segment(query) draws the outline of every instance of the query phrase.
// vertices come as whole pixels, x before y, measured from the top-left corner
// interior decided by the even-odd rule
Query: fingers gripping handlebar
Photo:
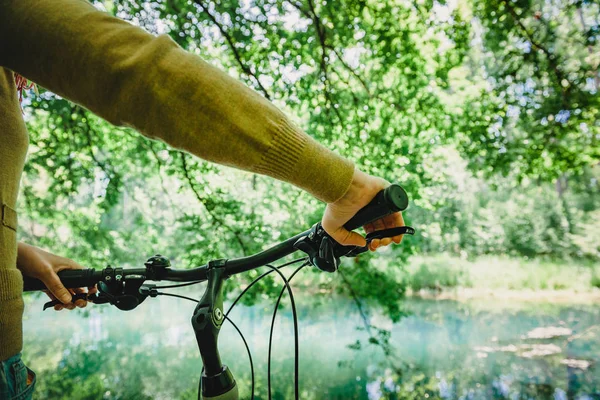
[[[307,236],[300,239],[295,243],[295,247],[307,253],[313,265],[324,271],[335,272],[339,268],[341,256],[354,256],[366,251],[368,247],[345,246],[338,243],[326,233],[321,224],[317,223],[312,227]],[[406,209],[408,205],[408,196],[402,187],[394,184],[379,192],[372,201],[360,210],[344,226],[347,230],[352,230],[386,216]],[[399,227],[380,231],[376,231],[367,235],[367,242],[376,238],[390,237],[402,234],[414,234],[414,229],[410,227]]]
[[[61,281],[66,288],[91,287],[97,283],[101,275],[101,272],[93,269],[79,269],[77,270],[65,270],[58,273],[58,275]],[[24,291],[46,290],[46,286],[41,280],[24,277]]]
[[[408,196],[404,189],[397,184],[393,184],[381,191],[364,207],[358,211],[356,215],[349,220],[344,226],[347,230],[351,231],[365,225],[378,219],[399,211],[404,211],[408,206],[409,201]]]

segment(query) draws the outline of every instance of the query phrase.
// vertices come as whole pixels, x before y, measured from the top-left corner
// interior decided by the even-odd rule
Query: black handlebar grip
[[[404,189],[400,186],[396,184],[392,184],[392,185],[381,191],[376,195],[370,203],[357,212],[357,214],[348,221],[344,226],[347,230],[351,231],[380,218],[396,212],[405,210],[408,206],[409,201],[408,196]]]
[[[89,287],[94,285],[98,282],[101,271],[97,271],[93,269],[79,269],[77,270],[64,270],[59,272],[58,275],[61,281],[66,288],[70,288]],[[47,289],[45,284],[40,280],[28,277],[24,277],[24,291],[34,291]]]

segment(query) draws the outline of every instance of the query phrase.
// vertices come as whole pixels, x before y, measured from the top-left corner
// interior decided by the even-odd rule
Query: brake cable
[[[253,360],[249,346],[243,334],[236,324],[225,314],[224,318],[231,323],[231,324],[240,336],[243,342],[248,354],[250,365],[252,386],[251,393],[252,393],[251,398],[254,399],[254,384],[255,380]],[[155,295],[168,296],[188,300],[197,303],[200,301],[186,296],[168,293],[162,292],[156,292]],[[174,287],[187,286],[185,285],[171,285]],[[199,281],[194,283],[200,283]]]
[[[269,270],[258,277],[247,286],[238,296],[233,302],[230,306],[228,310],[224,315],[229,315],[230,312],[237,303],[246,292],[259,281],[266,276],[274,272],[273,270]],[[298,263],[302,261],[308,261],[308,257],[302,257],[283,264],[276,268],[281,268]]]
[[[205,280],[196,280],[198,281],[194,281],[185,283],[171,285],[155,286],[153,287],[156,289],[178,288],[181,287],[189,286],[205,282]]]
[[[195,299],[185,296],[181,295],[168,293],[162,292],[155,292],[157,293],[153,293],[157,296],[159,295],[173,297],[188,300],[198,303],[199,301]]]
[[[271,327],[270,332],[268,366],[268,389],[269,399],[272,398],[270,373],[271,369],[271,349],[274,319],[276,311],[282,296],[283,291],[287,289],[290,296],[292,310],[294,321],[294,339],[295,344],[294,371],[295,399],[299,399],[299,341],[297,315],[295,304],[292,291],[289,285],[289,280],[278,270],[284,267],[304,261],[305,263],[290,275],[290,280],[300,269],[309,264],[308,257],[303,257],[291,261],[277,267],[268,264],[266,265],[270,270],[262,274],[249,284],[238,296],[231,305],[225,314],[226,318],[237,303],[247,292],[253,286],[268,275],[274,272],[278,273],[284,282],[285,286],[280,294],[276,305]],[[252,382],[252,399],[254,399],[254,379]]]
[[[268,354],[268,387],[269,399],[271,399],[271,356],[273,333],[275,320],[280,302],[287,286],[289,292],[294,320],[295,346],[295,360],[294,367],[296,400],[298,399],[299,387],[299,348],[298,337],[297,318],[294,299],[289,284],[296,274],[310,263],[308,260],[294,271],[287,280],[286,285],[280,292],[278,299],[275,305],[272,320],[269,337]]]
[[[225,314],[223,318],[230,322],[242,339],[246,348],[249,357],[251,374],[251,398],[254,399],[255,383],[254,367],[251,352],[248,344],[244,336],[241,331],[237,326],[228,316],[233,308],[248,291],[253,286],[268,275],[276,271],[284,281],[285,287],[281,290],[276,304],[270,331],[269,342],[268,371],[268,385],[269,399],[271,399],[271,350],[274,320],[284,291],[288,289],[290,296],[294,318],[295,346],[295,373],[294,377],[295,389],[295,398],[298,399],[299,391],[298,379],[299,377],[299,348],[297,315],[293,296],[289,282],[301,269],[310,264],[307,257],[302,257],[283,264],[277,267],[270,265],[264,265],[271,269],[262,274],[251,282],[235,299]],[[198,304],[198,300],[186,296],[158,291],[155,289],[177,288],[197,284],[205,281],[195,281],[182,284],[158,286],[152,287],[150,296],[155,297],[159,295],[173,297],[192,301]],[[288,280],[278,269],[303,261],[306,262],[295,270]]]
[[[299,384],[298,380],[299,374],[299,340],[298,327],[297,314],[294,297],[288,279],[276,268],[271,265],[267,264],[266,267],[271,268],[274,272],[278,273],[284,282],[285,286],[282,290],[287,289],[290,298],[293,320],[295,353],[294,360],[294,383],[295,399],[299,400]],[[270,369],[270,356],[271,342],[275,315],[277,314],[275,310],[271,326],[269,345],[268,374],[268,395],[269,400],[272,400],[271,390]],[[279,303],[279,298],[275,309],[276,310]]]

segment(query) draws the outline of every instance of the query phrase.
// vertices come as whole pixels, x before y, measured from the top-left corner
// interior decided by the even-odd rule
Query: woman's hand
[[[21,271],[23,275],[38,279],[44,283],[48,289],[45,293],[53,300],[57,300],[64,304],[55,305],[54,309],[58,311],[64,308],[71,310],[76,306],[82,308],[87,305],[87,301],[79,299],[73,305],[72,300],[72,295],[78,293],[84,293],[93,294],[97,292],[96,287],[87,288],[65,289],[57,274],[60,271],[70,269],[83,269],[83,267],[72,260],[52,254],[33,246],[20,242],[18,245],[17,268]]]
[[[334,239],[341,244],[346,245],[365,246],[366,242],[365,238],[356,232],[351,232],[345,229],[343,225],[353,217],[361,208],[365,206],[382,190],[389,186],[390,183],[381,178],[371,176],[355,168],[351,185],[345,195],[334,203],[329,203],[326,208],[322,221],[322,225],[326,232]],[[378,230],[386,229],[403,226],[405,225],[401,212],[397,212],[375,221],[364,226],[365,232],[368,233]],[[392,242],[401,243],[403,235],[399,235],[392,238],[376,239],[372,240],[369,245],[369,250],[374,251],[380,246],[386,246]]]

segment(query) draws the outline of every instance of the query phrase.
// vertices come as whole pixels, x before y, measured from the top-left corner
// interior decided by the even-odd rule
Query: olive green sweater
[[[17,246],[17,215],[15,211],[19,184],[28,144],[28,137],[17,98],[13,71],[64,97],[82,105],[115,125],[132,127],[148,137],[162,140],[176,148],[184,150],[210,161],[270,176],[294,184],[326,202],[332,202],[341,197],[349,187],[353,173],[352,163],[326,149],[291,123],[281,111],[255,92],[198,57],[185,51],[166,35],[154,36],[139,28],[97,10],[84,0],[0,0],[0,200],[2,207],[0,234],[0,361],[20,352],[22,345],[22,277],[16,268]]]

